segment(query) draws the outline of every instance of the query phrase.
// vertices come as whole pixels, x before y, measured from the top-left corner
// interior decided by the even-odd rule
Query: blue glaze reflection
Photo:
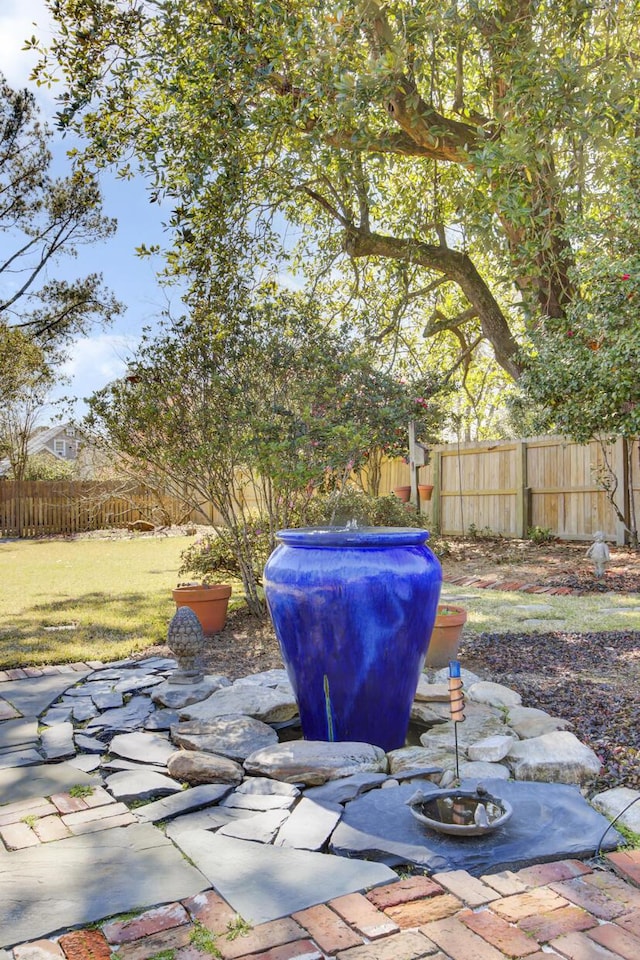
[[[343,536],[334,529],[282,531],[280,544],[265,567],[265,592],[283,657],[298,701],[304,735],[308,739],[360,740],[376,744],[388,750],[404,745],[412,703],[435,618],[442,577],[439,563],[426,544],[427,531],[410,528],[368,528],[345,531]]]

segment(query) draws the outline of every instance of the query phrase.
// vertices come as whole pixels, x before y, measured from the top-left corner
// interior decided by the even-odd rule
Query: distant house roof
[[[39,431],[31,436],[27,443],[27,455],[32,456],[44,452],[62,461],[67,461],[75,458],[55,450],[55,440],[65,438],[72,440],[78,439],[75,428],[69,422],[56,425]],[[4,476],[10,469],[11,465],[8,458],[0,460],[0,476]],[[73,435],[69,435],[68,431],[73,431]]]

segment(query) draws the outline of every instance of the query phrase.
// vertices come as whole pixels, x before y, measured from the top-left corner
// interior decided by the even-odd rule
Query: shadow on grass
[[[164,592],[149,594],[138,592],[116,596],[95,591],[76,598],[58,600],[44,604],[35,604],[11,619],[6,619],[0,630],[0,668],[91,660],[111,661],[151,645],[165,644],[168,624],[175,609],[171,600]]]

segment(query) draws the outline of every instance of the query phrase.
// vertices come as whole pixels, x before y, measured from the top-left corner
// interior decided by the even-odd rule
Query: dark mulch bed
[[[640,631],[572,634],[557,631],[544,634],[485,634],[464,639],[460,652],[461,663],[485,677],[517,690],[522,696],[524,705],[542,709],[553,715],[569,720],[574,724],[573,732],[599,756],[603,764],[602,774],[587,787],[590,793],[621,785],[640,790]]]

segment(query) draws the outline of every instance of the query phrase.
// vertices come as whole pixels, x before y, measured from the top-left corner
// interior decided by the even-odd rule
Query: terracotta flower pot
[[[226,622],[228,602],[231,594],[231,586],[225,585],[191,584],[175,588],[172,593],[177,608],[187,606],[195,613],[201,625],[205,636],[210,636],[222,630]]]
[[[432,495],[434,487],[430,484],[419,484],[418,489],[420,501],[427,501],[431,500]]]
[[[409,502],[411,495],[411,486],[398,486],[393,489],[393,493],[403,502]]]
[[[456,660],[464,625],[467,619],[467,611],[463,608],[453,604],[442,603],[438,605],[434,626],[430,640],[425,662],[425,666],[429,668],[438,668],[447,667],[450,660]]]

